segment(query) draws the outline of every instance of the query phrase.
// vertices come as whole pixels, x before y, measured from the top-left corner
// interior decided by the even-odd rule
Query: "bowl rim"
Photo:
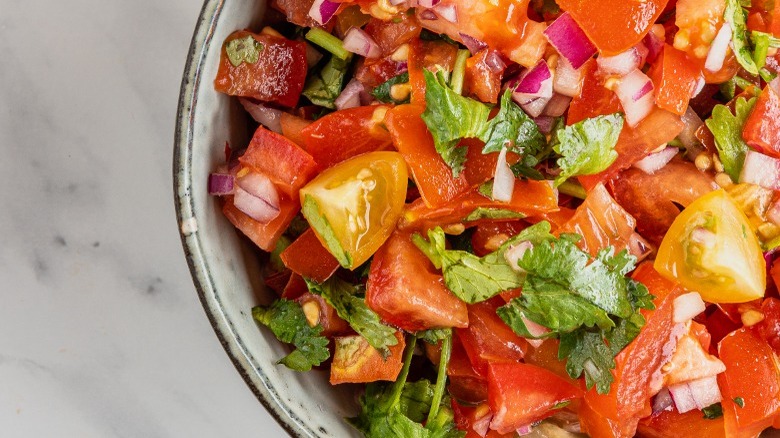
[[[291,412],[274,396],[275,392],[258,373],[263,373],[251,365],[248,359],[249,353],[242,342],[237,342],[237,335],[230,326],[230,321],[215,295],[215,285],[209,273],[209,265],[204,254],[199,234],[189,227],[195,217],[195,209],[191,191],[192,169],[192,155],[197,97],[204,64],[215,29],[225,5],[225,0],[204,0],[189,48],[180,88],[174,140],[173,167],[173,191],[178,228],[186,260],[193,282],[206,315],[220,343],[238,372],[252,392],[281,427],[292,437],[306,437],[310,436],[292,417]]]

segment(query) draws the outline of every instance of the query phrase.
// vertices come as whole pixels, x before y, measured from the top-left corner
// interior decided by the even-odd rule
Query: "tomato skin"
[[[618,0],[585,1],[583,0],[558,0],[559,7],[570,13],[589,38],[603,55],[616,55],[630,48],[639,43],[662,13],[668,0],[651,0],[638,2]]]
[[[501,71],[494,71],[487,65],[486,60],[489,56],[496,56],[496,52],[491,49],[484,49],[473,56],[467,59],[465,73],[464,86],[470,95],[475,97],[481,101],[486,102],[496,103],[501,89]]]
[[[478,373],[485,375],[489,363],[498,362],[516,362],[522,360],[528,348],[527,341],[516,334],[497,316],[496,310],[499,306],[504,304],[502,300],[494,298],[488,301],[468,306],[469,326],[464,329],[457,329],[456,332],[473,366]]]
[[[655,88],[655,102],[658,107],[678,115],[684,115],[691,97],[696,89],[697,83],[701,76],[701,72],[685,53],[676,49],[666,43],[660,56],[649,72]]]
[[[582,397],[583,393],[581,389],[547,370],[533,365],[522,363],[489,363],[488,368],[488,402],[494,415],[490,427],[500,433],[508,433],[518,428],[538,421],[554,413],[554,406]]]
[[[478,372],[472,364],[458,336],[453,336],[453,344],[451,356],[447,368],[447,374],[449,379],[448,392],[455,398],[462,401],[470,403],[480,403],[487,400],[487,381],[484,375]]]
[[[462,139],[459,145],[461,147],[467,147],[466,162],[464,166],[463,175],[470,186],[478,186],[494,177],[498,159],[499,153],[495,152],[483,154],[484,142],[478,139],[469,138],[467,139]],[[514,164],[519,160],[519,156],[513,152],[507,152],[506,158],[507,162],[510,166]]]
[[[580,248],[594,256],[603,248],[610,246],[614,248],[616,253],[628,248],[629,240],[634,231],[636,220],[624,210],[610,195],[604,186],[600,184],[589,192],[584,202],[578,207],[570,220],[559,228],[558,233],[576,233],[583,237],[577,244]]]
[[[425,106],[425,88],[424,69],[434,70],[438,69],[437,65],[447,71],[451,71],[454,65],[457,53],[457,46],[453,45],[441,40],[433,41],[424,41],[418,38],[415,38],[410,41],[410,48],[407,62],[409,75],[409,83],[412,89],[410,99],[412,104]]]
[[[761,93],[757,101],[753,110],[746,121],[742,134],[743,139],[751,146],[758,150],[758,151],[776,158],[780,158],[780,97],[777,93],[771,86],[767,85]]]
[[[771,426],[780,413],[780,374],[774,353],[769,345],[757,337],[749,329],[742,328],[725,337],[718,345],[719,358],[726,364],[726,371],[718,376],[718,381],[723,397],[722,404],[727,435],[737,437],[755,436],[764,429]],[[740,408],[732,399],[740,396],[744,401],[744,406]]]
[[[312,121],[284,112],[282,112],[280,119],[280,123],[283,136],[291,140],[297,145],[303,147],[305,144],[301,132],[305,127],[312,123]]]
[[[382,357],[381,353],[369,345],[365,338],[359,335],[354,335],[335,338],[335,348],[330,374],[330,384],[335,385],[345,383],[367,383],[377,381],[395,381],[403,366],[403,353],[405,346],[405,340],[402,332],[395,332],[398,343],[394,346],[389,347],[390,354],[386,359]]]
[[[566,361],[558,358],[558,352],[560,341],[556,339],[547,339],[538,348],[530,347],[524,358],[525,363],[537,366],[547,370],[551,372],[570,383],[579,387],[582,382],[571,378],[566,370]]]
[[[275,102],[288,107],[294,107],[297,103],[303,88],[308,68],[306,60],[306,54],[305,43],[263,34],[259,35],[246,31],[237,31],[230,35],[223,45],[219,69],[214,84],[217,91],[233,96],[249,97],[266,102]],[[258,60],[255,64],[243,62],[237,66],[233,65],[228,58],[226,48],[228,43],[235,39],[245,38],[250,36],[264,46]]]
[[[387,149],[392,144],[389,134],[381,125],[382,115],[389,107],[385,105],[373,105],[352,108],[337,111],[320,118],[301,130],[301,134],[306,150],[322,168],[327,168],[345,160],[364,153]]]
[[[686,207],[700,197],[718,188],[711,174],[698,171],[694,164],[679,158],[675,158],[651,176],[640,170],[632,168],[624,171],[617,177],[610,181],[610,187],[615,199],[630,214],[636,219],[638,232],[655,245],[659,245],[667,231],[681,211],[676,204]]]
[[[638,435],[645,438],[684,438],[695,437],[718,438],[726,438],[723,417],[712,419],[705,419],[700,410],[694,410],[681,414],[675,410],[669,409],[648,417],[640,421],[638,431]]]
[[[518,234],[527,227],[527,224],[521,221],[511,221],[507,222],[487,222],[478,224],[474,229],[471,240],[472,246],[476,255],[482,257],[492,252],[497,250],[500,245],[510,238]]]
[[[281,295],[285,299],[292,300],[296,300],[305,294],[309,292],[308,286],[302,276],[292,272],[285,286]]]
[[[451,293],[430,261],[412,242],[410,233],[395,232],[376,253],[372,262],[366,289],[366,303],[372,309],[385,321],[404,330],[413,332],[432,328],[451,327],[465,327],[469,324],[466,304]]]
[[[587,391],[580,412],[580,416],[583,432],[595,437],[630,437],[634,435],[640,418],[645,417],[651,413],[650,401],[653,390],[657,391],[662,383],[658,379],[660,367],[670,358],[674,349],[675,339],[673,332],[673,300],[684,291],[675,284],[663,278],[656,272],[651,263],[646,262],[639,265],[633,274],[633,278],[647,286],[654,298],[655,310],[642,310],[646,323],[639,335],[615,357],[617,366],[613,371],[615,379],[608,394],[598,394],[595,387]]]
[[[268,252],[273,251],[279,238],[289,225],[292,220],[299,211],[299,207],[297,202],[287,198],[282,198],[280,204],[280,214],[270,222],[266,224],[257,221],[248,216],[235,207],[232,196],[226,196],[223,208],[223,213],[231,223],[261,249]]]
[[[417,105],[400,105],[388,111],[385,119],[385,123],[389,131],[396,149],[402,154],[409,167],[422,199],[426,205],[433,207],[443,205],[464,193],[470,186],[463,175],[453,179],[451,170],[435,149],[433,139],[421,117],[425,108]]]
[[[309,181],[317,171],[318,167],[311,155],[290,140],[281,135],[260,126],[255,132],[246,151],[239,159],[240,163],[268,176],[269,178],[279,190],[289,197],[297,200],[299,189]]]
[[[387,56],[391,54],[400,46],[419,36],[422,29],[414,15],[404,14],[399,14],[396,19],[389,21],[381,20],[374,18],[370,19],[364,28],[364,30],[379,46],[382,50],[382,56]]]
[[[774,349],[776,353],[780,354],[780,299],[772,297],[766,299],[762,302],[761,309],[765,319],[755,326],[757,334],[769,344]]]
[[[572,99],[567,115],[566,124],[571,125],[588,118],[620,112],[621,108],[620,102],[616,94],[603,86],[606,78],[600,73],[595,59],[590,59],[580,68],[583,72],[583,77],[582,88],[580,94]]]
[[[280,254],[280,258],[288,269],[303,277],[311,279],[318,283],[322,283],[332,276],[339,267],[339,263],[320,242],[311,228],[309,228],[293,242]]]

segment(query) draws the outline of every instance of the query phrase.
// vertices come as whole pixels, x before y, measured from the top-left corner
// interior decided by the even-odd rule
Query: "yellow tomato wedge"
[[[704,300],[714,303],[738,303],[750,301],[763,296],[766,288],[766,269],[760,245],[747,217],[724,190],[717,190],[701,197],[692,203],[676,218],[660,245],[654,267],[664,277],[676,281],[688,289],[699,292]]]
[[[301,189],[302,212],[321,242],[345,268],[354,269],[369,259],[391,234],[401,214],[405,201],[408,179],[407,167],[402,155],[396,152],[371,152],[352,158],[326,170]]]

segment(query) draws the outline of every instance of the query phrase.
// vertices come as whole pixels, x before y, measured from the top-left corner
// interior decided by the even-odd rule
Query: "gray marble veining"
[[[183,258],[173,207],[171,180],[171,157],[175,114],[181,74],[200,3],[192,0],[69,0],[0,0],[0,309],[0,422],[5,437],[175,437],[284,436],[282,432],[246,387],[218,343],[200,305]]]

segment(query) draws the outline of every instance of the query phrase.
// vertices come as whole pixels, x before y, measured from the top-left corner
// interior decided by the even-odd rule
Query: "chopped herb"
[[[409,102],[409,98],[402,101],[397,100],[393,98],[390,93],[393,86],[399,84],[404,84],[409,82],[409,72],[404,72],[391,78],[374,88],[371,93],[377,100],[384,103],[403,104]]]
[[[539,130],[538,126],[512,99],[511,90],[506,90],[502,96],[499,111],[495,117],[491,119],[480,137],[485,143],[482,153],[500,152],[504,146],[515,152],[526,155],[534,155],[546,146],[546,140]]]
[[[320,28],[314,27],[307,32],[305,38],[309,41],[327,51],[342,61],[345,61],[352,56],[343,46],[343,42],[332,34]]]
[[[748,72],[753,75],[758,75],[758,67],[755,63],[748,39],[746,25],[745,14],[739,0],[726,0],[726,5],[724,13],[724,19],[732,26],[732,41],[733,51],[739,64]]]
[[[463,222],[468,222],[486,219],[521,219],[526,217],[526,215],[510,210],[498,208],[484,207],[478,207],[472,211],[469,215],[463,218]]]
[[[740,407],[740,408],[744,408],[744,399],[741,397],[737,397],[733,398],[734,403]]]
[[[278,272],[282,271],[286,268],[283,262],[280,258],[280,254],[292,243],[290,239],[286,236],[282,234],[278,240],[273,250],[269,255],[269,259],[270,265],[273,271]]]
[[[713,420],[711,419],[716,419],[723,416],[723,412],[721,403],[716,403],[702,409],[703,418]]]
[[[236,67],[245,62],[250,64],[254,64],[258,62],[260,53],[264,48],[263,44],[256,40],[250,35],[243,38],[237,38],[227,42],[225,49],[226,49],[226,53],[231,64]]]
[[[341,93],[350,64],[351,56],[345,60],[333,55],[328,62],[319,70],[315,70],[308,78],[302,93],[306,97],[314,104],[331,109],[336,109],[335,100]]]
[[[283,364],[289,368],[298,371],[308,371],[314,366],[319,365],[330,357],[330,353],[327,347],[328,339],[320,334],[323,329],[319,324],[313,328],[309,325],[302,309],[298,303],[284,299],[275,300],[268,308],[259,306],[252,309],[253,318],[258,322],[268,327],[280,342],[292,344],[297,348],[292,352],[277,362]]]
[[[462,94],[462,92],[465,75],[466,62],[470,55],[469,50],[463,49],[458,49],[450,80],[450,86],[455,93]]]
[[[618,155],[614,149],[623,126],[623,116],[618,113],[586,119],[567,127],[556,133],[558,143],[554,147],[555,152],[562,156],[556,161],[561,170],[560,174],[555,180],[555,185],[559,186],[567,179],[573,176],[594,174],[604,170],[615,161]]]
[[[416,337],[421,340],[429,344],[433,345],[437,345],[441,341],[447,337],[451,335],[451,329],[447,328],[441,328],[437,329],[430,329],[421,331],[416,333]]]
[[[487,198],[492,200],[493,179],[487,181],[479,186],[478,189],[478,193],[483,196]]]
[[[578,183],[574,181],[570,180],[566,180],[558,186],[558,190],[562,193],[579,199],[585,199],[587,195],[587,191]]]
[[[705,121],[706,125],[713,134],[720,159],[726,172],[734,182],[737,182],[742,169],[747,152],[749,148],[741,136],[744,124],[756,102],[755,98],[747,100],[740,96],[735,103],[736,115],[732,114],[729,108],[724,105],[716,105],[710,118]]]
[[[362,291],[362,286],[355,286],[337,277],[332,277],[325,282],[318,284],[310,280],[306,280],[310,292],[322,296],[328,304],[335,309],[339,317],[345,320],[355,331],[366,339],[370,345],[385,355],[389,354],[388,347],[399,343],[395,335],[396,330],[382,323],[378,315],[368,307],[363,298],[357,295]]]

